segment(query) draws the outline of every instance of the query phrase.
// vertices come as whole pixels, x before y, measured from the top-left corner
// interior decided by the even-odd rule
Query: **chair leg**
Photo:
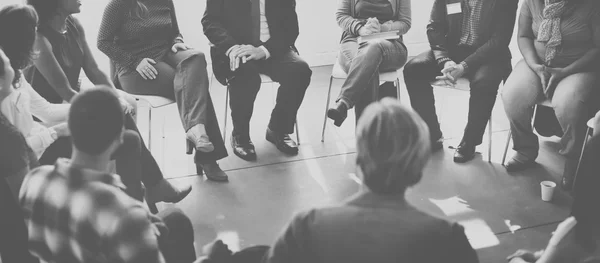
[[[300,139],[300,132],[298,122],[298,121],[296,118],[295,124],[296,134],[297,140],[297,144],[299,145],[301,144]]]
[[[488,138],[489,142],[488,149],[488,162],[491,163],[492,161],[492,117],[491,115],[489,120],[488,127]]]
[[[401,89],[400,84],[400,80],[398,77],[395,81],[396,90],[397,94],[396,94],[397,96],[397,100],[401,101],[401,95],[400,93]]]
[[[222,136],[224,141],[226,141],[227,126],[228,114],[229,104],[228,106],[229,94],[229,86],[227,86],[226,89],[225,105],[223,127],[223,134]]]
[[[573,181],[573,186],[575,185],[578,175],[579,175],[581,163],[583,159],[587,143],[587,139],[591,136],[591,128],[588,127],[584,140],[580,156],[578,162],[575,174]]]
[[[500,164],[504,165],[505,163],[506,158],[509,145],[512,138],[512,132],[513,131],[509,130],[508,136],[504,152],[502,160],[502,163]]]
[[[148,150],[150,150],[151,152],[152,146],[151,148],[152,144],[152,106],[150,105],[148,105]]]
[[[330,79],[327,97],[325,108],[324,118],[322,130],[322,137],[321,142],[324,142],[324,138],[325,134],[327,119],[327,111],[330,103],[331,91],[333,79],[333,76],[331,76]]]

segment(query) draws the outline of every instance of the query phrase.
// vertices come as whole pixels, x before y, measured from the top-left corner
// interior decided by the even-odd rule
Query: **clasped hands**
[[[358,32],[360,36],[365,36],[386,31],[385,28],[391,28],[393,21],[388,21],[382,24],[381,24],[377,18],[368,18],[365,24],[360,28]]]
[[[462,64],[457,64],[453,61],[448,61],[444,64],[444,68],[441,70],[442,75],[435,78],[438,80],[443,81],[447,84],[452,85],[456,84],[456,81],[464,75],[465,71],[465,69]]]
[[[267,55],[263,48],[257,47],[250,45],[234,45],[228,50],[225,55],[229,57],[230,61],[230,67],[231,71],[235,71],[239,68],[242,63],[245,63],[251,60],[259,60],[266,59]]]
[[[541,81],[543,91],[547,98],[551,98],[554,91],[559,82],[563,79],[568,75],[564,68],[554,68],[548,67],[544,65],[534,65],[532,68],[537,74]]]

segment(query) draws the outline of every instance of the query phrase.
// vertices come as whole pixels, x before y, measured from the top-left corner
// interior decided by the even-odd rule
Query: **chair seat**
[[[400,70],[395,71],[385,72],[380,72],[379,75],[380,81],[387,82],[393,82],[400,78]],[[348,75],[344,71],[339,63],[336,62],[333,67],[332,71],[331,76],[336,79],[346,79]]]
[[[552,108],[552,104],[550,100],[544,100],[543,102],[537,103],[537,105],[542,106],[548,107]]]
[[[175,103],[175,101],[164,97],[159,96],[143,95],[134,95],[132,94],[133,97],[139,100],[142,100],[146,102],[153,108],[157,108],[161,107]]]
[[[595,122],[596,122],[595,118],[591,118],[587,123],[588,128],[593,129],[594,127]]]

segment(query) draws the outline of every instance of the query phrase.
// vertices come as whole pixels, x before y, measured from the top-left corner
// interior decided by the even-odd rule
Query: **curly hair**
[[[38,21],[38,16],[34,8],[30,6],[16,4],[18,5],[10,5],[0,9],[0,46],[11,61],[11,65],[15,72],[15,78],[14,83],[17,83],[21,76],[21,71],[30,65],[35,54],[33,48],[36,36],[36,28]]]

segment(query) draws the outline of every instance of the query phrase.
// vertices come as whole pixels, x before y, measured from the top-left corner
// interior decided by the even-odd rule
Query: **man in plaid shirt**
[[[29,234],[29,245],[31,253],[46,262],[67,262],[71,263],[86,262],[194,262],[195,252],[193,245],[193,230],[190,220],[179,210],[164,211],[154,218],[140,202],[130,197],[125,193],[119,176],[106,172],[112,155],[122,142],[124,116],[117,96],[108,88],[94,88],[81,93],[73,99],[69,117],[69,128],[72,134],[74,149],[72,159],[59,159],[54,166],[42,166],[32,171],[26,176],[20,192],[20,200]]]
[[[470,94],[468,121],[464,133],[463,138],[454,155],[454,162],[463,163],[474,159],[476,146],[480,144],[494,105],[499,85],[511,72],[511,56],[509,46],[515,23],[518,0],[435,0],[427,30],[431,50],[417,56],[405,65],[404,75],[412,106],[421,116],[429,127],[432,143],[432,150],[439,150],[443,148],[443,138],[435,108],[435,102],[431,82],[437,79],[454,85],[459,78],[467,78],[470,82]]]

